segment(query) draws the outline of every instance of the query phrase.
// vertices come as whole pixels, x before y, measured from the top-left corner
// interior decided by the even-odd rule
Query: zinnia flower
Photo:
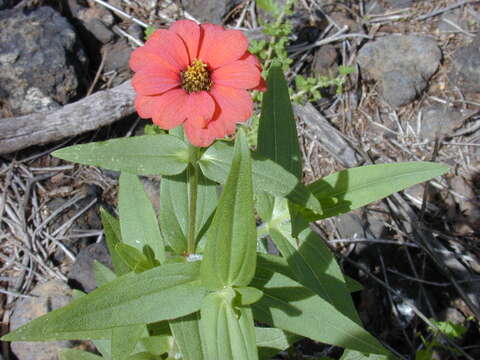
[[[155,31],[142,47],[136,48],[130,59],[130,66],[135,73],[132,83],[137,93],[135,106],[140,117],[151,118],[155,124],[164,129],[171,129],[183,124],[186,135],[194,146],[208,147],[216,138],[222,138],[235,132],[236,124],[247,120],[252,114],[253,105],[251,97],[247,90],[265,90],[265,83],[261,76],[261,67],[257,58],[248,52],[248,39],[238,30],[227,30],[220,26],[211,24],[198,24],[189,20],[181,20],[174,23],[168,30],[162,29]]]

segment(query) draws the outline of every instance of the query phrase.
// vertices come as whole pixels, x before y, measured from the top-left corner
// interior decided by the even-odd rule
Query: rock
[[[329,17],[337,26],[342,27],[347,26],[350,31],[350,32],[357,33],[364,33],[361,23],[356,21],[346,13],[340,11],[336,11],[329,14]]]
[[[461,11],[453,11],[445,13],[441,18],[441,21],[439,22],[438,27],[439,32],[444,33],[450,33],[454,32],[458,34],[459,30],[455,25],[464,30],[468,32],[468,22],[464,17]]]
[[[50,7],[42,7],[27,12],[17,9],[0,11],[0,86],[7,95],[6,100],[14,116],[40,111],[52,110],[66,103],[77,95],[80,86],[78,76],[85,72],[87,59],[72,27],[63,17]]]
[[[10,7],[11,5],[12,7],[12,2],[9,0],[0,0],[0,10],[3,10]]]
[[[133,50],[132,48],[125,39],[120,39],[113,43],[106,44],[102,49],[106,57],[104,67],[104,72],[116,71],[116,75],[112,83],[112,87],[118,85],[125,81],[131,77],[130,69],[128,63],[130,56]]]
[[[99,20],[94,18],[95,19],[92,19],[88,22],[84,23],[86,29],[91,32],[94,37],[103,44],[109,43],[110,42],[114,39],[115,35],[103,22]]]
[[[208,22],[216,24],[222,24],[223,18],[232,8],[241,2],[237,0],[230,0],[226,1],[222,0],[182,0],[182,4],[184,9],[201,22]]]
[[[446,321],[450,322],[454,324],[462,324],[465,322],[466,318],[457,308],[453,307],[448,307],[440,314],[440,318],[442,321]]]
[[[385,100],[394,107],[402,106],[414,100],[416,96],[426,88],[428,79],[437,71],[442,56],[441,51],[434,39],[426,36],[412,35],[390,35],[375,41],[368,43],[360,49],[357,60],[362,72],[362,76],[367,80],[372,79],[379,82]]]
[[[139,25],[135,23],[132,22],[128,27],[127,30],[127,32],[135,38],[139,40],[144,41],[145,36],[145,32],[143,28]]]
[[[370,0],[365,7],[366,13],[371,15],[376,14],[382,14],[389,10],[400,9],[407,8],[412,6],[415,0]]]
[[[450,69],[449,77],[452,83],[457,86],[463,91],[470,94],[475,93],[480,93],[480,35],[477,35],[471,43],[458,49],[452,56],[451,71]]]
[[[98,41],[103,44],[106,44],[114,39],[115,35],[109,28],[113,24],[114,20],[112,15],[109,11],[102,7],[93,6],[93,7],[86,8],[82,7],[77,11],[76,18],[80,20],[81,26],[87,31]]]
[[[11,330],[14,330],[34,319],[66,305],[71,301],[71,289],[64,283],[57,280],[51,280],[49,282],[37,285],[31,292],[32,298],[23,298],[15,304],[10,322]],[[19,360],[58,360],[57,354],[60,349],[72,347],[73,343],[70,341],[59,341],[55,342],[12,342],[11,345],[12,352],[16,355]]]
[[[396,9],[407,8],[412,6],[415,0],[385,0],[385,5],[390,8]]]
[[[420,135],[421,137],[433,140],[437,138],[441,139],[452,135],[454,130],[461,126],[463,122],[463,116],[461,112],[453,109],[443,104],[435,104],[422,108],[422,119],[420,131]]]
[[[337,66],[338,58],[338,53],[335,47],[330,44],[322,46],[318,49],[315,52],[313,60],[312,69],[315,74],[320,76],[335,77],[338,72],[338,64]]]
[[[92,292],[96,287],[96,283],[93,265],[95,259],[107,267],[113,268],[112,267],[111,257],[105,244],[102,242],[92,244],[82,249],[79,253],[68,275],[69,280],[73,280],[78,285],[80,285],[85,292]]]

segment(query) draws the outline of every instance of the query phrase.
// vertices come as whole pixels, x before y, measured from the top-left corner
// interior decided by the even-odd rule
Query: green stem
[[[188,169],[189,195],[189,206],[188,221],[187,244],[187,252],[191,254],[195,253],[195,245],[196,239],[195,235],[196,231],[196,209],[197,205],[198,183],[198,171],[199,173],[198,164],[198,151],[199,149],[193,146],[190,146],[190,159],[191,163]]]

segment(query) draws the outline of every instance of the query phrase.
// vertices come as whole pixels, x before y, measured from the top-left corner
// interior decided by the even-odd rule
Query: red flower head
[[[253,102],[247,90],[265,90],[265,83],[261,76],[261,67],[257,58],[248,52],[248,40],[240,31],[227,30],[220,26],[211,24],[198,24],[189,20],[176,21],[168,30],[161,29],[154,32],[142,47],[135,49],[130,59],[130,66],[135,73],[132,83],[137,93],[135,106],[141,118],[152,118],[154,123],[164,129],[171,129],[183,124],[186,135],[193,145],[207,147],[217,138],[222,138],[235,132],[236,123],[246,121],[252,114]]]

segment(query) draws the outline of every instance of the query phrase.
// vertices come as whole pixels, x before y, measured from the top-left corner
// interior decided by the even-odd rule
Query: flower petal
[[[161,96],[147,96],[137,95],[135,99],[134,105],[137,112],[140,117],[145,119],[152,118],[155,112],[158,107],[158,100]]]
[[[215,110],[215,103],[211,96],[205,91],[201,91],[188,94],[188,99],[186,105],[186,115],[187,119],[186,122],[194,126],[201,128],[205,128],[209,121],[211,120]]]
[[[199,54],[199,58],[210,66],[211,69],[215,69],[221,66],[239,59],[247,51],[248,45],[248,40],[244,34],[237,30],[225,30],[220,26],[209,24],[200,25],[202,31],[201,44]]]
[[[260,72],[256,66],[250,63],[243,61],[234,61],[217,69],[212,73],[211,78],[214,84],[222,85],[242,89],[249,89],[257,87],[260,83],[261,75],[260,77]]]
[[[189,58],[185,43],[182,40],[175,32],[163,29],[159,29],[152,34],[146,42],[144,46],[147,51],[157,54],[167,61],[175,70],[180,71],[186,68],[189,64]]]
[[[190,143],[195,146],[202,147],[206,147],[212,144],[216,137],[213,133],[210,128],[200,128],[188,122],[186,122],[184,126],[185,133]]]
[[[253,102],[248,92],[243,89],[237,89],[225,86],[215,84],[210,90],[210,94],[214,99],[218,105],[220,111],[218,115],[218,120],[224,123],[227,129],[231,130],[233,128],[229,124],[234,124],[245,121],[252,116],[253,108]]]
[[[176,66],[171,64],[160,54],[155,52],[153,49],[143,46],[134,50],[131,55],[129,62],[130,68],[135,72],[146,69],[153,69],[162,68],[168,69],[172,71],[180,71]]]
[[[254,88],[250,89],[253,90],[255,90],[263,92],[267,91],[267,84],[265,80],[266,79],[261,78],[260,81],[259,85]]]
[[[132,85],[137,93],[141,95],[158,95],[164,92],[181,85],[180,74],[161,67],[157,67],[150,70],[141,70],[134,75],[132,81]]]
[[[254,65],[261,71],[261,64],[257,57],[249,52],[250,51],[246,51],[245,54],[240,57],[239,60],[245,61]]]
[[[179,20],[174,23],[168,30],[175,32],[184,42],[188,51],[189,59],[189,63],[196,59],[198,55],[198,50],[200,42],[200,26],[193,21],[189,20]]]
[[[178,126],[184,122],[186,118],[186,112],[185,110],[189,95],[182,89],[174,89],[164,93],[158,97],[152,110],[152,121],[157,125],[163,129],[169,130]]]

